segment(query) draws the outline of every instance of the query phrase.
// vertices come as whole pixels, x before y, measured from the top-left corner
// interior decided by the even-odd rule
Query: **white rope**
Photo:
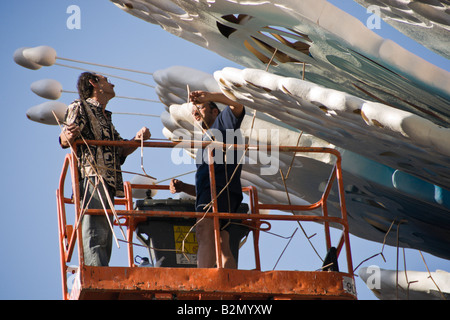
[[[150,75],[153,75],[153,73],[137,70],[130,69],[113,66],[100,64],[89,62],[71,59],[60,57],[56,57],[56,59],[62,60],[79,63],[93,65],[102,67],[115,69],[125,71],[144,74]]]
[[[57,63],[54,64],[56,65],[66,67],[74,69],[86,71],[95,73],[99,73],[103,75],[119,79],[135,83],[139,84],[153,88],[155,88],[155,86],[145,83],[137,81],[127,78],[109,74],[88,69],[73,66]]]
[[[154,117],[158,118],[161,116],[157,115],[150,114],[138,113],[122,112],[112,112],[113,114],[124,115],[132,115],[141,116]]]
[[[134,97],[122,96],[115,96],[115,98],[126,99],[130,100],[134,100],[150,102],[159,103],[163,103],[159,100],[155,100],[143,98]],[[67,90],[63,90],[60,92],[69,93],[78,94],[78,92],[74,91]]]

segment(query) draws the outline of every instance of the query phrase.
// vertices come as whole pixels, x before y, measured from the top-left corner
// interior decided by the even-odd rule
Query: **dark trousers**
[[[237,213],[243,198],[242,193],[239,194],[230,192],[229,197],[228,197],[226,189],[217,199],[218,209],[219,212]],[[197,201],[197,205],[196,212],[205,212],[204,207],[211,202],[211,198],[209,193],[204,193],[206,194],[201,195]],[[231,219],[220,219],[221,230],[227,230],[230,220]],[[220,191],[222,189],[220,188],[216,188]],[[211,208],[208,212],[212,212]]]

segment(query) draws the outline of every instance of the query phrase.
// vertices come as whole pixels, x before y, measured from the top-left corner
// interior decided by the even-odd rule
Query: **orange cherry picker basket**
[[[196,219],[202,217],[203,213],[182,211],[138,210],[133,208],[132,189],[169,189],[169,185],[141,185],[124,182],[125,198],[114,199],[114,205],[125,209],[114,210],[119,219],[122,228],[126,228],[128,259],[127,266],[109,266],[105,267],[89,266],[84,264],[81,229],[78,225],[81,217],[79,185],[77,160],[73,152],[66,155],[56,195],[57,204],[62,287],[62,296],[64,300],[101,299],[185,299],[189,300],[218,299],[334,299],[355,300],[356,296],[343,184],[340,153],[336,149],[290,146],[276,146],[280,152],[303,153],[329,153],[337,158],[320,201],[310,205],[268,204],[259,204],[257,188],[253,187],[242,188],[249,196],[249,213],[222,213],[217,211],[217,205],[213,202],[212,212],[208,213],[205,218],[214,219],[217,268],[160,267],[144,268],[135,265],[133,249],[133,239],[137,226],[149,217],[182,218]],[[264,222],[270,226],[269,221],[286,221],[290,222],[307,221],[319,222],[323,224],[327,251],[334,248],[338,258],[344,250],[348,272],[318,270],[317,271],[261,270],[261,264],[259,243],[261,226]],[[253,238],[255,268],[251,270],[231,269],[222,269],[219,219],[240,219],[248,226]],[[94,145],[109,145],[157,148],[192,147],[191,143],[160,142],[154,141],[141,143],[129,141],[121,142],[87,141],[86,143]],[[335,182],[339,195],[341,217],[328,216],[327,199]],[[332,246],[330,231],[330,224],[339,225],[342,232],[337,245]],[[311,211],[321,209],[321,215],[308,214],[302,215],[287,213],[293,211]],[[71,180],[71,196],[65,196],[65,184],[68,173]],[[68,206],[75,215],[73,224],[67,224]],[[82,214],[105,214],[105,210],[87,209]],[[263,209],[279,210],[284,214],[260,214]],[[210,170],[211,185],[215,187],[214,167],[211,163]],[[75,279],[72,284],[68,286],[68,277],[72,272]],[[212,187],[212,199],[216,199],[215,188]],[[238,148],[252,147],[247,145],[232,145]],[[208,147],[208,143],[203,142],[203,147]],[[74,255],[77,250],[78,260]]]

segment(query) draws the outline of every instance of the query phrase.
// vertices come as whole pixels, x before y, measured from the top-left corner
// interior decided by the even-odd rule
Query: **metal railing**
[[[212,210],[205,217],[214,219],[214,229],[216,248],[217,268],[222,268],[219,219],[239,219],[249,226],[253,233],[253,242],[256,270],[261,270],[261,264],[259,246],[260,229],[263,223],[271,224],[266,221],[305,221],[322,222],[324,226],[325,238],[327,252],[332,246],[330,231],[330,223],[342,225],[342,234],[336,247],[338,258],[342,249],[345,248],[348,272],[345,274],[349,277],[354,278],[349,235],[349,229],[344,194],[340,153],[336,149],[326,148],[287,146],[276,146],[278,152],[309,153],[327,153],[335,156],[336,160],[326,186],[321,197],[317,202],[310,205],[270,204],[260,204],[257,190],[254,186],[244,187],[243,191],[248,193],[250,214],[218,212],[217,203],[213,201]],[[58,220],[63,297],[68,298],[67,278],[68,264],[72,259],[76,243],[78,244],[79,267],[84,265],[81,228],[79,226],[81,218],[80,195],[77,159],[75,155],[77,146],[81,143],[76,143],[73,147],[73,152],[66,155],[60,177],[58,189],[56,193],[58,213]],[[132,189],[154,189],[169,190],[169,185],[142,185],[125,182],[124,187],[125,195],[123,199],[114,198],[114,205],[125,206],[125,210],[114,210],[116,215],[120,218],[120,225],[127,228],[128,256],[128,267],[134,267],[133,250],[132,240],[136,225],[148,217],[154,216],[200,218],[204,216],[204,212],[157,211],[133,210]],[[103,146],[108,145],[127,147],[173,148],[193,148],[194,144],[190,142],[146,142],[142,143],[133,141],[86,141],[87,144]],[[341,213],[341,217],[333,217],[328,215],[327,200],[335,180],[337,181]],[[217,148],[217,143],[211,142],[201,142],[200,147],[209,148],[210,164],[211,199],[216,199],[214,167],[212,160],[212,147]],[[311,211],[322,208],[322,215],[261,214],[259,210],[302,211]],[[69,168],[72,182],[72,198],[65,197],[64,185]],[[67,204],[74,205],[75,221],[73,225],[67,224],[66,208]],[[233,146],[235,150],[252,148],[257,150],[261,147],[248,145],[222,145],[226,147]],[[86,209],[83,214],[105,214],[105,210],[99,209]],[[265,146],[263,151],[270,151],[270,146]],[[108,214],[113,210],[106,210]],[[200,146],[196,142],[195,147]]]

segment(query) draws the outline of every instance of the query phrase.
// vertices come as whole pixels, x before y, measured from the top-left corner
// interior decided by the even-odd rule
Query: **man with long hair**
[[[124,140],[116,130],[112,122],[110,111],[106,110],[106,105],[115,95],[114,86],[107,78],[102,75],[84,71],[79,77],[77,87],[80,98],[69,105],[65,117],[65,125],[59,137],[61,148],[69,148],[77,140],[83,138],[87,140],[122,141]],[[133,147],[101,146],[90,146],[79,144],[77,148],[77,157],[79,161],[80,192],[82,206],[91,209],[110,209],[109,203],[114,201],[114,196],[123,196],[123,183],[121,171],[121,167],[127,156],[137,149]],[[91,215],[85,214],[81,221],[85,265],[96,266],[108,266],[110,260],[112,248],[112,216],[100,215]],[[142,127],[132,140],[148,140],[151,135],[148,128]]]

